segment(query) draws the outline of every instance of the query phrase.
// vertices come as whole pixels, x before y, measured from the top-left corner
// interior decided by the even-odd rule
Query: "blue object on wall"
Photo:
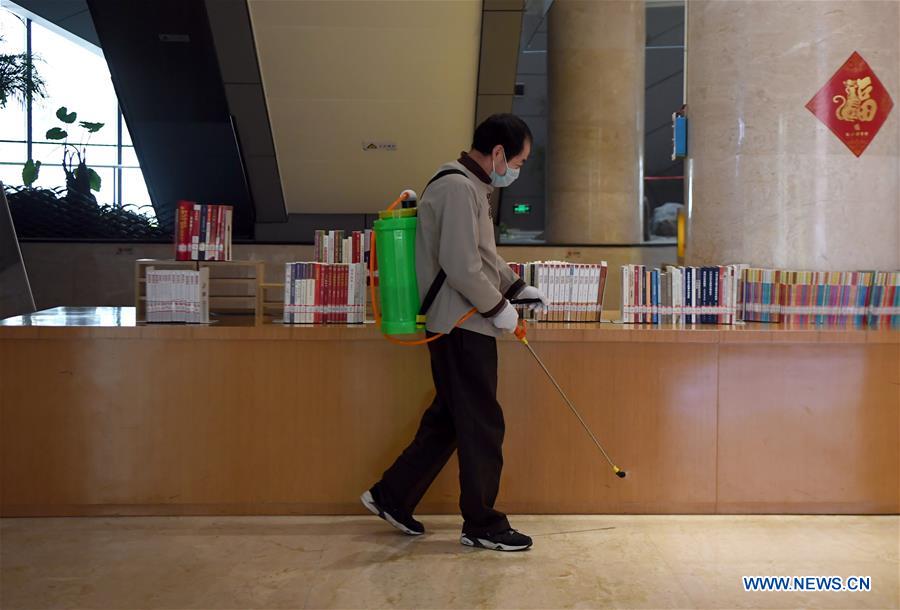
[[[673,114],[673,149],[672,160],[686,157],[687,153],[687,120],[685,116],[677,114]]]

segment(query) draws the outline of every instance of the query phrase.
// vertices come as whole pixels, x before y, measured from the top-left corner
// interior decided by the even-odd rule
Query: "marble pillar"
[[[858,2],[836,1],[788,1],[688,0],[687,98],[689,122],[689,161],[687,165],[689,201],[688,265],[742,262],[757,266],[813,270],[900,269],[900,86],[900,3],[895,0]],[[895,106],[866,150],[858,158],[805,106],[855,51],[862,56],[892,98]]]
[[[644,1],[555,0],[548,14],[548,71],[549,131],[547,237],[549,243],[590,244],[639,243],[643,234],[641,208],[642,184],[645,10]]]

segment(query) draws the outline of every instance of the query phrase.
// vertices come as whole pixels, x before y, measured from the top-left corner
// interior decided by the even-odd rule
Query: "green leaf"
[[[30,158],[25,164],[22,171],[23,185],[30,187],[38,178],[41,165],[41,161],[35,162]]]
[[[101,188],[101,178],[96,171],[83,165],[79,165],[75,172],[76,178],[80,178],[82,168],[84,168],[87,172],[90,189],[99,192]]]
[[[66,131],[58,127],[50,128],[46,133],[46,138],[49,140],[61,140],[67,138],[68,134]]]
[[[58,109],[56,113],[57,118],[63,122],[69,124],[74,123],[78,114],[74,112],[68,114],[67,108],[64,106]]]
[[[101,178],[95,170],[88,168],[90,179],[90,185],[92,190],[99,192],[101,188]]]
[[[105,125],[104,123],[92,122],[80,121],[80,126],[84,128],[90,133],[95,133],[101,129]]]

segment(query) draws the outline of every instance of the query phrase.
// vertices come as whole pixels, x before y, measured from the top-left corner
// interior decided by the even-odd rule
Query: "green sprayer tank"
[[[404,208],[380,212],[380,218],[374,224],[382,320],[381,330],[386,335],[412,334],[416,332],[416,318],[420,305],[415,262],[415,241],[417,222],[416,208]]]

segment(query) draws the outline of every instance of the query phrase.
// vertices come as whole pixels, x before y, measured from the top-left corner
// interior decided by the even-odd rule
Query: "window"
[[[48,129],[62,125],[55,115],[61,105],[78,113],[78,120],[67,128],[70,143],[85,143],[87,163],[101,176],[101,190],[95,194],[98,203],[119,206],[137,206],[144,215],[153,216],[149,194],[120,110],[107,65],[99,48],[85,42],[76,42],[29,19],[24,19],[5,9],[0,9],[0,34],[3,53],[31,53],[36,59],[36,66],[46,85],[47,97],[24,104],[12,99],[0,112],[0,180],[11,186],[22,185],[22,167],[29,157],[42,163],[40,174],[34,186],[48,188],[65,187],[65,177],[62,167],[63,146],[57,141],[48,141],[45,136]],[[104,127],[96,134],[89,134],[77,124],[81,120],[104,123]]]
[[[21,165],[27,158],[27,128],[26,115],[20,100],[10,99],[4,109],[0,110],[0,180],[7,184],[21,184]],[[0,38],[4,39],[0,45],[0,53],[20,53],[26,50],[26,25],[10,12],[0,9]],[[7,163],[15,163],[18,167],[7,165]]]

